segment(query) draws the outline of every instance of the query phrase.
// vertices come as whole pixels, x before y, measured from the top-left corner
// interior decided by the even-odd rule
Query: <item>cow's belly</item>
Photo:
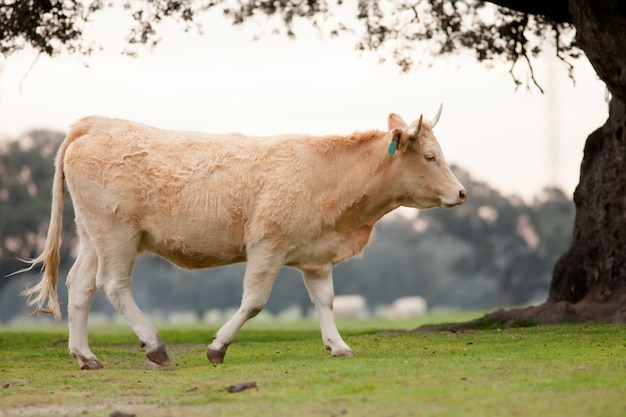
[[[162,228],[157,235],[147,231],[143,233],[139,251],[146,251],[154,253],[181,267],[191,269],[221,266],[246,261],[245,248],[241,242],[224,232],[213,234],[207,231],[198,230],[192,233],[164,233]]]

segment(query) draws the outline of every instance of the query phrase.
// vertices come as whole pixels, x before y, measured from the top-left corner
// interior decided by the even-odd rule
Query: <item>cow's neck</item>
[[[347,223],[346,227],[372,226],[386,214],[400,206],[398,198],[394,193],[395,187],[393,175],[390,169],[390,157],[387,152],[389,145],[386,140],[387,132],[378,131],[363,133],[369,137],[362,141],[353,140],[354,135],[350,137],[351,146],[344,147],[333,154],[328,155],[316,170],[320,175],[329,176],[326,181],[337,185],[320,191],[320,197],[326,201],[335,201],[339,202],[334,222]]]

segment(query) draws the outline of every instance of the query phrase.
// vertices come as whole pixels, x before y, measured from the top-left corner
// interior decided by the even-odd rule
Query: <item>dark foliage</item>
[[[346,32],[359,34],[361,38],[356,45],[356,50],[377,52],[381,60],[392,59],[403,72],[432,63],[433,57],[470,51],[479,62],[503,61],[509,63],[512,78],[517,85],[534,85],[541,89],[534,75],[531,60],[541,52],[551,48],[564,63],[571,76],[572,60],[580,55],[567,9],[567,1],[541,2],[458,0],[413,0],[393,1],[359,0],[354,8],[354,3],[345,4],[342,0],[308,1],[280,0],[126,0],[121,6],[134,22],[128,30],[126,53],[135,56],[140,45],[156,46],[159,41],[159,25],[165,21],[176,21],[186,30],[202,30],[201,17],[204,12],[216,10],[235,25],[241,25],[260,17],[271,31],[293,37],[297,35],[297,25],[306,22],[335,37]],[[85,5],[81,1],[22,0],[6,2],[0,6],[0,53],[8,55],[29,45],[42,53],[53,55],[65,51],[89,54],[95,46],[87,43],[83,35],[88,21],[94,13],[121,5],[111,1],[95,0]],[[427,45],[428,54],[421,53]],[[495,3],[506,7],[494,7]]]

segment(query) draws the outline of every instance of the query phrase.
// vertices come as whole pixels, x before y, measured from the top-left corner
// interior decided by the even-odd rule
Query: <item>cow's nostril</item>
[[[463,190],[463,189],[459,191],[459,196],[462,201],[463,201],[467,198],[467,194],[465,190]]]

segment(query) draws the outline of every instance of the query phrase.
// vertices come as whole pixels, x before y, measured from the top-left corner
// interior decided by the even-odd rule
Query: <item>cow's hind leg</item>
[[[244,284],[242,300],[241,304],[235,315],[224,324],[213,337],[213,342],[207,347],[206,352],[207,356],[211,363],[216,364],[222,363],[227,349],[230,344],[234,339],[239,330],[245,323],[249,319],[256,316],[265,306],[269,298],[274,283],[281,266],[280,264],[270,265],[267,257],[254,257],[249,255],[246,269],[244,277]]]
[[[68,293],[69,352],[71,356],[77,359],[81,369],[102,369],[103,367],[91,351],[88,345],[88,334],[87,327],[88,315],[96,289],[96,273],[98,262],[96,253],[81,231],[79,225],[78,231],[81,236],[80,249],[76,260],[69,272],[66,282]]]
[[[323,266],[308,267],[302,269],[304,281],[316,310],[320,323],[322,338],[326,349],[330,350],[333,356],[355,356],[350,348],[343,340],[339,333],[335,323],[332,308],[334,296],[334,292],[332,274],[332,265],[325,265]]]
[[[99,250],[99,263],[96,278],[97,288],[103,292],[108,299],[131,327],[139,339],[146,352],[146,356],[153,362],[159,365],[166,366],[170,363],[165,347],[156,329],[138,307],[133,297],[131,287],[132,269],[137,252],[138,242],[118,243],[124,242],[124,238],[108,235],[109,242],[115,242],[109,247]]]

